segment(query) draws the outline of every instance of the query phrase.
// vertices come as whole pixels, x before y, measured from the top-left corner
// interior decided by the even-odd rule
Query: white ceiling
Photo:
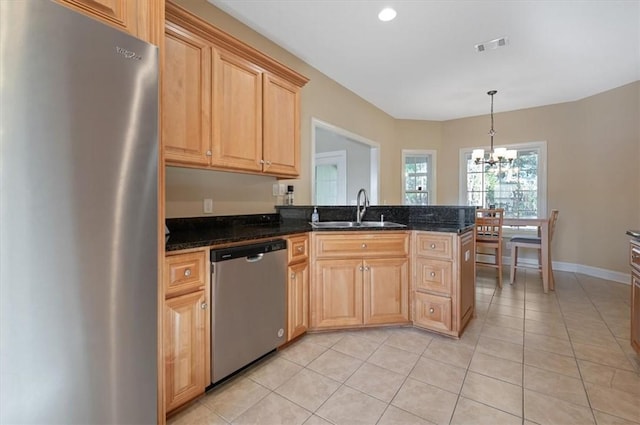
[[[499,112],[578,100],[640,79],[640,1],[589,0],[579,1],[541,0],[537,1],[333,0],[207,0],[289,51],[331,78],[394,117],[408,119],[445,120],[487,114],[491,105],[487,90],[496,89],[495,111]],[[506,47],[477,54],[474,45],[505,36],[509,39]],[[377,19],[378,12],[385,6],[393,6],[398,12],[396,20],[384,23]]]

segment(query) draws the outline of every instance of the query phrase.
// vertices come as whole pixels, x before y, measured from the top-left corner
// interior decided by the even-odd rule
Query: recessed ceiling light
[[[381,21],[385,22],[393,20],[396,16],[397,15],[396,11],[392,8],[385,8],[379,12],[378,17]]]

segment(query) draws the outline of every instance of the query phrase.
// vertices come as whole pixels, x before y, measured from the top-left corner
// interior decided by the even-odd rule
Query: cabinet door
[[[258,172],[262,172],[262,69],[243,59],[228,52],[213,48],[213,132],[211,165],[224,168]]]
[[[289,341],[296,337],[305,333],[309,325],[309,268],[307,262],[289,266],[288,270],[289,278],[288,277],[287,296],[288,300],[287,341]]]
[[[165,30],[165,57],[162,84],[162,112],[163,140],[165,151],[165,157],[168,162],[183,164],[208,165],[210,156],[211,124],[210,114],[211,108],[211,49],[204,40],[171,23],[167,23]]]
[[[349,259],[337,260],[317,260],[315,264],[315,270],[311,293],[313,298],[313,305],[310,324],[312,328],[318,328],[343,327],[363,324],[363,264],[361,259]]]
[[[634,270],[632,272],[632,286],[631,290],[632,294],[631,307],[631,345],[639,355],[640,353],[640,273]]]
[[[264,160],[263,169],[265,173],[276,175],[297,177],[299,175],[300,157],[299,112],[299,88],[275,76],[265,73],[263,79],[263,156]]]
[[[408,303],[408,260],[404,258],[393,258],[391,259],[369,259],[364,261],[364,324],[383,324],[409,322]]]
[[[459,247],[458,251],[459,271],[458,283],[459,287],[458,291],[459,295],[457,318],[458,322],[456,326],[458,332],[461,332],[463,328],[473,315],[475,308],[475,236],[473,231],[471,231],[459,237]]]
[[[205,290],[165,300],[164,324],[165,390],[166,410],[169,411],[191,400],[204,392],[206,384],[205,358],[206,354],[205,347],[206,318],[209,311],[205,303]]]
[[[436,331],[448,333],[452,332],[452,322],[451,299],[447,297],[443,297],[416,292],[414,293],[414,325]]]

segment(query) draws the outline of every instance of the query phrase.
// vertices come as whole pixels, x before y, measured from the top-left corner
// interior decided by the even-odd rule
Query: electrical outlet
[[[276,197],[279,196],[279,185],[278,183],[274,183],[272,187],[272,196]]]
[[[286,185],[283,183],[279,183],[278,190],[279,188],[279,194],[280,196],[284,196],[286,193]]]
[[[203,212],[206,213],[213,213],[213,200],[209,198],[205,198],[203,201]]]

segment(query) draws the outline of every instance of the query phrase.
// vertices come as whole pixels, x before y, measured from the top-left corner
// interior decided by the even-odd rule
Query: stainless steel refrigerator
[[[48,0],[0,1],[0,423],[151,424],[157,421],[157,186],[158,116],[157,48]]]

